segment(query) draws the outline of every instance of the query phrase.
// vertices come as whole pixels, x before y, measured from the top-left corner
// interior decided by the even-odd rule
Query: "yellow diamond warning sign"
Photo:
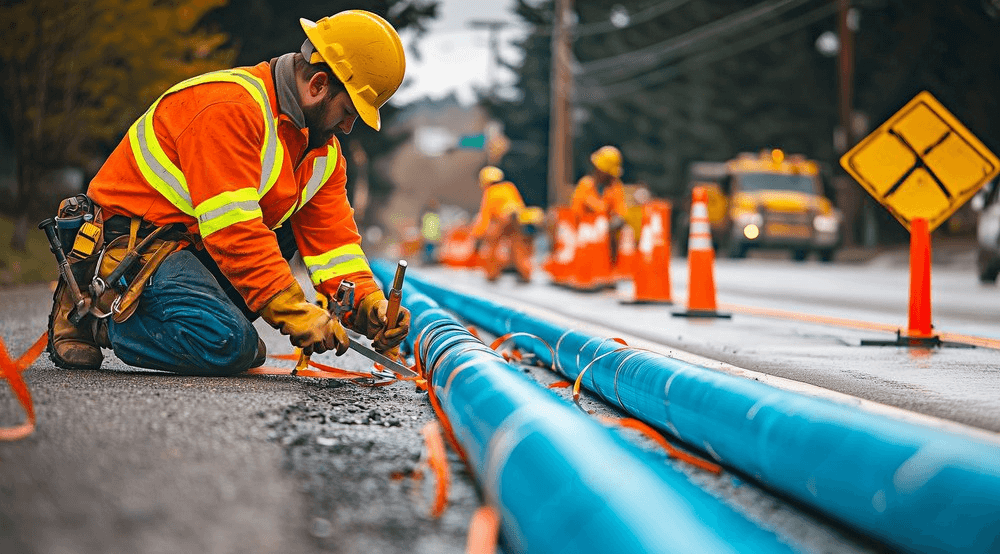
[[[844,155],[839,162],[869,193],[885,207],[908,229],[913,218],[927,219],[929,230],[933,230],[975,194],[981,186],[1000,172],[1000,160],[927,91],[920,93],[893,116]]]

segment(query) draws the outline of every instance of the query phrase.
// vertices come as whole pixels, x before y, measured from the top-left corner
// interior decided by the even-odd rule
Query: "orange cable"
[[[642,421],[632,418],[617,418],[606,416],[599,416],[600,421],[613,425],[616,424],[622,427],[632,429],[638,431],[648,438],[654,441],[667,451],[668,456],[682,461],[694,466],[710,472],[714,474],[720,474],[722,470],[719,465],[697,457],[693,455],[678,449],[671,444],[657,431]]]

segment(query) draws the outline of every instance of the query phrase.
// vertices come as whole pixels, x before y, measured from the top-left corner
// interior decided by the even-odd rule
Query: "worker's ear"
[[[324,71],[317,71],[309,80],[307,87],[307,91],[310,97],[309,100],[322,100],[327,95],[329,88],[329,77]]]

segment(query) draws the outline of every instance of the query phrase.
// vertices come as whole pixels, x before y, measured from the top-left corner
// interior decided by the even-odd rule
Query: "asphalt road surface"
[[[464,552],[469,519],[481,502],[474,480],[454,453],[450,453],[451,484],[448,508],[439,520],[429,516],[433,488],[420,429],[435,418],[426,396],[407,382],[374,389],[336,380],[248,375],[226,378],[182,377],[127,368],[110,355],[101,371],[65,371],[54,368],[44,355],[25,374],[38,414],[38,429],[25,440],[0,444],[0,552],[48,553],[133,552],[373,552],[398,553]],[[996,350],[939,350],[919,357],[896,348],[863,351],[854,342],[868,332],[739,315],[729,322],[698,323],[669,317],[662,307],[622,307],[613,294],[583,295],[537,283],[517,287],[506,276],[491,286],[476,272],[414,268],[426,275],[478,293],[532,305],[571,320],[631,331],[682,356],[706,355],[731,372],[730,364],[796,383],[802,382],[996,432]],[[717,477],[686,466],[679,466],[692,480],[802,552],[860,553],[889,551],[869,540],[772,495],[728,471]],[[778,264],[749,260],[719,263],[720,301],[729,302],[779,298],[805,278],[775,276],[801,270],[806,275],[827,275],[830,270],[847,272],[834,279],[843,285],[854,270],[870,283],[877,280],[860,268],[807,264]],[[0,335],[15,357],[43,332],[52,294],[46,285],[0,290]],[[941,307],[965,333],[991,329],[989,319],[961,315],[968,307]],[[905,293],[887,293],[872,284],[872,294],[890,299],[880,318],[905,321]],[[0,424],[13,425],[23,418],[11,393],[0,393]],[[352,353],[342,359],[323,354],[315,360],[350,370],[370,369],[368,361]],[[292,353],[286,338],[258,324],[272,353]],[[725,288],[748,277],[747,283],[773,282],[775,289],[746,291]],[[549,371],[519,367],[545,385],[555,379]],[[875,265],[875,276],[899,278],[899,267]],[[586,395],[584,404],[602,414],[614,412]],[[814,302],[806,290],[780,306]],[[842,315],[848,304],[832,300],[825,313]],[[675,295],[682,286],[682,260],[674,265]],[[270,359],[268,366],[291,367],[291,362]],[[974,308],[995,300],[964,301]],[[646,448],[656,449],[639,437],[630,437]],[[554,391],[568,398],[567,388]]]

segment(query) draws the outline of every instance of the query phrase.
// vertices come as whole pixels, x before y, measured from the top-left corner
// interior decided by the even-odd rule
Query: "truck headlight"
[[[763,225],[763,219],[760,213],[754,212],[740,212],[735,215],[734,220],[738,227],[742,228],[751,225],[755,226],[759,228]]]
[[[835,215],[817,215],[814,219],[813,224],[816,231],[822,233],[837,233],[839,226],[839,218]]]

